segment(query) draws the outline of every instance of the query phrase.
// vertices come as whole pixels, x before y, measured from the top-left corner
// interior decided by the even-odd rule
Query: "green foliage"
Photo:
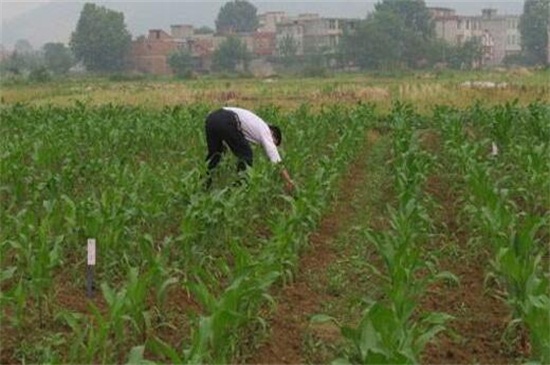
[[[47,82],[51,80],[51,76],[47,68],[43,66],[32,70],[29,74],[29,78],[28,76],[30,82],[42,83]]]
[[[285,113],[276,107],[263,107],[257,114],[285,128],[285,165],[299,181],[298,199],[284,196],[273,166],[260,157],[249,172],[248,185],[229,188],[230,178],[223,180],[208,194],[202,188],[204,141],[199,124],[212,106],[198,105],[151,110],[146,108],[110,105],[92,107],[79,103],[69,107],[12,105],[0,109],[0,186],[0,247],[2,259],[0,303],[7,323],[23,340],[17,342],[21,362],[120,363],[148,363],[146,357],[153,353],[156,360],[175,363],[228,363],[252,332],[265,330],[264,310],[274,302],[269,293],[274,283],[291,279],[298,257],[329,202],[340,178],[364,141],[365,132],[376,118],[371,106],[360,104],[352,108],[332,106],[313,112],[306,106]],[[448,109],[437,111],[433,122],[441,131],[443,154],[452,159],[453,181],[468,186],[460,200],[467,208],[464,226],[489,241],[495,252],[490,267],[502,279],[517,322],[528,326],[535,360],[548,363],[548,278],[544,267],[549,198],[539,193],[550,189],[548,149],[550,107],[542,103],[524,107],[512,104],[488,108],[477,106],[460,114]],[[434,260],[423,255],[422,244],[434,238],[425,185],[437,158],[424,150],[418,133],[424,121],[411,107],[397,104],[386,121],[392,141],[391,168],[397,200],[388,212],[384,231],[361,231],[378,250],[386,268],[378,273],[385,280],[383,301],[368,304],[357,326],[342,326],[342,334],[350,345],[348,360],[355,363],[418,362],[423,348],[450,318],[446,314],[418,312],[417,301],[429,284],[438,279],[454,280],[452,275],[438,272]],[[80,287],[85,266],[82,243],[89,237],[97,238],[99,264],[96,268],[100,300],[80,313],[56,308],[60,277]],[[180,290],[201,307],[191,315],[171,311],[166,301],[175,298],[167,288]],[[45,333],[67,327],[54,341],[42,341],[33,349],[25,331],[40,322]],[[488,140],[499,144],[501,153],[495,158],[487,155]],[[166,342],[166,330],[179,332],[177,342]],[[233,161],[224,160],[223,172],[233,171]],[[258,234],[258,226],[271,232],[268,237]]]
[[[547,363],[550,359],[550,312],[547,307],[550,302],[550,289],[547,269],[543,263],[543,257],[548,252],[543,241],[548,233],[548,196],[542,196],[537,192],[550,190],[550,166],[546,157],[550,147],[546,136],[550,135],[548,120],[550,109],[547,105],[534,104],[523,110],[512,103],[490,109],[477,105],[464,116],[448,116],[440,121],[445,139],[445,148],[452,160],[454,170],[460,172],[458,179],[467,186],[463,194],[465,216],[468,216],[472,236],[491,244],[493,255],[490,268],[492,274],[505,288],[506,300],[510,306],[514,317],[510,325],[522,324],[528,330],[533,348],[532,359],[541,363]],[[481,135],[474,139],[465,132],[464,120],[474,122]],[[498,147],[498,153],[487,156],[491,145]]]
[[[43,47],[44,59],[46,67],[51,71],[56,74],[66,74],[69,70],[74,64],[74,60],[72,55],[69,49],[62,43],[46,43]]]
[[[214,29],[211,28],[207,26],[201,26],[195,30],[195,34],[212,34],[215,32]]]
[[[375,14],[360,23],[356,31],[345,36],[342,45],[345,58],[353,62],[362,69],[388,69],[399,68],[401,63],[400,41],[402,22],[396,14],[388,12],[375,13]]]
[[[131,36],[125,26],[123,13],[110,10],[104,7],[89,3],[86,3],[82,10],[75,31],[71,34],[70,46],[77,60],[82,62],[87,69],[91,71],[107,72],[120,71],[125,67],[127,55],[131,45]]]
[[[216,20],[216,29],[218,33],[232,33],[251,32],[255,31],[258,26],[257,9],[253,4],[245,0],[235,0],[226,3],[221,7]]]
[[[213,191],[206,193],[202,188],[204,142],[199,122],[212,107],[199,105],[151,110],[146,108],[106,105],[97,108],[78,103],[69,107],[46,106],[34,108],[18,105],[0,109],[3,159],[0,164],[1,193],[0,238],[1,257],[10,257],[9,264],[0,271],[2,309],[13,313],[7,320],[17,333],[26,338],[24,330],[43,318],[44,332],[53,331],[63,325],[70,329],[70,335],[63,336],[63,361],[73,363],[141,362],[152,352],[164,360],[175,363],[228,363],[242,344],[245,332],[265,330],[264,308],[273,302],[269,294],[271,283],[291,278],[299,254],[332,196],[337,180],[363,141],[364,131],[374,117],[370,107],[358,106],[351,111],[341,107],[327,108],[319,113],[303,108],[286,114],[273,106],[257,111],[265,119],[281,125],[287,135],[285,164],[300,183],[300,200],[283,196],[276,169],[265,159],[258,158],[250,172],[247,186],[229,188],[234,163],[225,163],[226,179],[218,178]],[[87,309],[57,308],[58,274],[61,270],[79,288],[85,268],[83,245],[90,236],[97,239],[98,264],[95,271],[99,289]],[[201,310],[188,315],[173,311],[173,296],[168,294],[167,287],[181,290],[200,304]],[[178,343],[168,342],[162,334],[167,329],[178,330]],[[267,238],[258,236],[258,225],[272,232]],[[51,358],[39,355],[28,362],[43,362]],[[317,128],[306,128],[313,122]]]
[[[18,40],[17,40],[14,46],[14,52],[16,52],[20,54],[29,54],[33,52],[33,48],[29,41],[25,39],[20,39]]]
[[[475,67],[479,64],[482,57],[482,48],[480,40],[476,38],[472,38],[459,45],[453,46],[441,41],[438,46],[440,54],[437,61],[445,63],[451,68],[460,70],[471,69]]]
[[[523,59],[530,65],[545,65],[548,61],[548,32],[547,30],[550,23],[550,0],[525,0],[523,13],[521,17],[519,27],[521,35],[522,52],[525,58]]]
[[[179,49],[169,55],[168,59],[168,63],[178,78],[189,78],[191,73],[193,69],[194,64],[192,56],[189,51],[183,49]]]
[[[428,8],[427,8],[424,0],[383,0],[382,2],[375,5],[375,12],[389,12],[398,15],[402,21],[405,29],[409,32],[425,40],[429,40],[433,38],[435,34],[435,29]]]
[[[14,51],[11,56],[4,60],[0,64],[0,69],[3,74],[7,74],[20,75],[24,76],[33,70],[34,70],[43,66],[43,60],[37,52],[21,52]]]
[[[427,56],[435,35],[433,22],[430,17],[429,12],[423,0],[385,0],[375,5],[375,11],[359,25],[355,32],[350,32],[345,35],[342,49],[346,60],[350,60],[363,69],[378,69],[410,67],[415,68],[420,67],[428,61]]]
[[[237,67],[242,67],[245,71],[248,67],[248,63],[251,57],[250,53],[247,48],[245,43],[238,38],[233,36],[227,38],[213,54],[213,69],[217,71],[226,71],[233,72],[237,70]]]
[[[293,64],[297,61],[296,55],[298,50],[298,45],[296,41],[292,35],[286,34],[280,41],[277,47],[282,63],[287,67]]]

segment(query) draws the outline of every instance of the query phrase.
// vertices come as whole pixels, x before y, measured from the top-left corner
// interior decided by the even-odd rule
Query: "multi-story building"
[[[431,15],[435,22],[435,31],[439,38],[445,41],[450,44],[455,45],[459,42],[459,29],[458,24],[461,18],[456,14],[454,9],[437,7],[433,7],[435,8],[430,8]]]
[[[494,40],[494,53],[492,59],[488,60],[487,65],[496,65],[501,64],[505,57],[512,54],[519,53],[521,49],[519,31],[518,27],[519,21],[519,16],[503,16],[497,15],[497,9],[483,9],[481,20],[481,24],[483,31],[490,34]]]
[[[170,54],[179,48],[181,44],[169,34],[162,30],[158,29],[149,30],[148,37],[142,36],[132,42],[131,57],[133,69],[139,72],[153,74],[164,75],[172,73],[167,61]]]
[[[277,47],[276,38],[276,32],[257,32],[253,34],[253,54],[260,57],[266,57],[274,55],[276,52]]]
[[[359,23],[359,20],[330,17],[325,18],[313,13],[301,14],[295,17],[290,17],[284,12],[269,12],[259,15],[259,27],[256,32],[231,34],[241,40],[254,57],[264,59],[281,53],[281,45],[290,40],[297,56],[320,53],[329,54],[336,50],[344,34],[353,31]],[[481,16],[465,16],[457,15],[454,9],[439,7],[429,9],[434,20],[437,36],[452,45],[460,45],[471,39],[478,39],[483,47],[482,65],[499,65],[505,57],[521,51],[519,27],[519,15],[506,16],[498,15],[496,9],[483,9]],[[132,43],[132,58],[135,71],[158,74],[168,74],[172,73],[167,61],[170,53],[182,48],[188,50],[195,59],[198,69],[206,70],[210,69],[213,53],[227,37],[214,34],[196,34],[193,25],[178,24],[170,26],[170,34],[158,29],[149,30],[149,35],[140,37]],[[550,25],[547,31],[550,38]],[[548,54],[550,64],[550,47]]]
[[[259,25],[258,32],[265,33],[275,33],[277,29],[277,24],[278,24],[284,21],[288,18],[286,12],[280,11],[276,12],[267,12],[259,15],[258,18]]]
[[[332,18],[319,18],[305,22],[304,33],[304,51],[307,53],[313,53],[321,51],[332,52],[336,50],[346,29],[353,30],[358,22],[350,19]]]
[[[156,29],[150,30],[147,37],[143,36],[132,42],[131,59],[132,59],[133,69],[139,72],[162,75],[166,75],[173,74],[168,62],[170,54],[180,49],[184,49],[190,52],[195,61],[197,70],[206,70],[210,69],[213,53],[226,38],[212,34],[195,34],[193,26],[187,25],[171,25],[171,35],[162,30]]]
[[[301,55],[311,53],[316,53],[321,51],[330,53],[336,50],[339,43],[346,30],[353,30],[357,25],[359,21],[353,19],[331,18],[323,18],[316,14],[308,14],[300,14],[297,18],[291,18],[278,24],[277,27],[277,44],[281,44],[285,38],[289,37],[293,39],[297,50],[296,54]]]
[[[303,23],[296,19],[291,20],[287,20],[277,24],[276,41],[277,49],[277,53],[280,54],[280,45],[289,40],[293,43],[296,51],[296,55],[300,56],[304,54],[304,28]]]
[[[498,15],[496,9],[483,9],[481,16],[458,16],[453,9],[443,8],[429,8],[435,23],[435,29],[438,37],[453,45],[459,45],[475,37],[481,41],[483,49],[483,64],[491,66],[500,64],[506,56],[520,52],[521,48],[519,31],[518,27],[519,19],[519,15]]]
[[[184,24],[178,24],[174,25],[171,25],[171,33],[172,37],[179,39],[183,39],[188,37],[192,37],[194,34],[194,28],[192,25]]]

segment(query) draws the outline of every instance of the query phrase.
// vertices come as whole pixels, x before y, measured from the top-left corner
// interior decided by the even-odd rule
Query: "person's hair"
[[[269,125],[269,127],[274,137],[275,141],[274,141],[276,146],[278,146],[281,144],[282,140],[282,136],[281,131],[279,127],[274,125]]]

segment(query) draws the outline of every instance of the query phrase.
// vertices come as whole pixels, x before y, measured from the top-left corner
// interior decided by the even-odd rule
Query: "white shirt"
[[[273,139],[271,131],[267,123],[251,111],[245,109],[234,107],[223,107],[223,109],[230,111],[236,114],[240,120],[241,128],[244,136],[248,141],[256,144],[260,144],[263,148],[270,161],[274,163],[278,163],[282,160]]]

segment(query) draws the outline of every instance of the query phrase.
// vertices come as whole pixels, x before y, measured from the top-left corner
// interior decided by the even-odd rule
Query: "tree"
[[[24,39],[20,39],[18,40],[17,40],[14,46],[14,51],[21,55],[26,54],[30,54],[34,51],[32,46],[28,40]]]
[[[226,34],[228,33],[251,32],[255,31],[259,24],[257,14],[257,10],[255,6],[247,1],[243,0],[234,0],[236,1],[229,2],[222,6],[218,14],[216,21],[216,29],[218,33]]]
[[[470,69],[476,67],[481,64],[481,60],[483,55],[483,49],[480,38],[471,38],[458,47],[458,52],[459,58],[461,62],[460,67],[462,69]]]
[[[424,0],[383,0],[383,2],[375,5],[376,13],[374,14],[391,13],[395,15],[399,18],[402,25],[401,32],[398,36],[401,41],[399,44],[402,64],[403,63],[413,68],[418,66],[425,61],[425,54],[429,51],[431,43],[435,38],[435,27],[428,9],[425,4]]]
[[[43,60],[39,52],[35,51],[30,43],[25,39],[19,39],[14,46],[14,51],[11,56],[2,62],[2,72],[6,72],[16,74],[27,74],[33,70],[43,66]]]
[[[401,59],[401,38],[403,25],[401,19],[391,12],[381,12],[370,16],[365,20],[360,23],[355,31],[346,35],[343,39],[342,48],[345,60],[351,61],[356,65],[363,69],[373,69],[394,68],[400,65]]]
[[[226,39],[213,54],[213,68],[216,70],[234,72],[238,65],[242,65],[245,70],[251,57],[251,56],[247,49],[246,44],[240,41],[237,37],[231,36]]]
[[[519,27],[521,36],[522,52],[527,63],[532,65],[539,64],[546,64],[548,60],[548,34],[547,30],[549,25],[550,9],[550,0],[525,0],[523,14],[521,15]]]
[[[442,40],[441,40],[434,44],[434,53],[438,53],[436,57],[432,56],[434,62],[442,62],[451,68],[456,69],[472,69],[480,66],[483,54],[483,50],[480,38],[476,37],[473,37],[458,45],[452,45]]]
[[[431,51],[435,37],[435,29],[428,10],[423,0],[384,0],[375,5],[375,11],[367,17],[367,19],[361,22],[355,31],[344,35],[343,53],[344,59],[352,61],[362,68],[391,68],[407,66],[415,68],[429,61],[427,56]]]
[[[98,6],[87,2],[82,9],[76,29],[71,36],[70,46],[77,60],[82,61],[88,70],[110,72],[122,70],[125,65],[127,55],[131,45],[131,36],[125,26],[123,13],[110,10],[104,7]]]
[[[195,34],[212,34],[215,32],[214,29],[211,28],[207,26],[202,26],[195,30]]]
[[[428,9],[425,4],[424,0],[383,0],[382,3],[376,3],[375,8],[376,12],[388,12],[388,11],[397,15],[403,20],[404,28],[409,32],[411,32],[425,40],[429,40],[433,38],[435,34],[434,24]]]
[[[74,65],[74,60],[69,48],[68,48],[62,43],[46,43],[43,47],[43,51],[45,64],[47,68],[51,71],[56,74],[63,74],[67,73],[70,68]]]
[[[278,44],[278,51],[282,61],[285,66],[289,66],[295,62],[298,49],[298,44],[292,35],[288,34],[282,38]]]
[[[191,73],[193,69],[193,60],[192,56],[189,51],[183,49],[179,49],[169,55],[168,62],[169,65],[178,77],[183,78],[187,78]]]

